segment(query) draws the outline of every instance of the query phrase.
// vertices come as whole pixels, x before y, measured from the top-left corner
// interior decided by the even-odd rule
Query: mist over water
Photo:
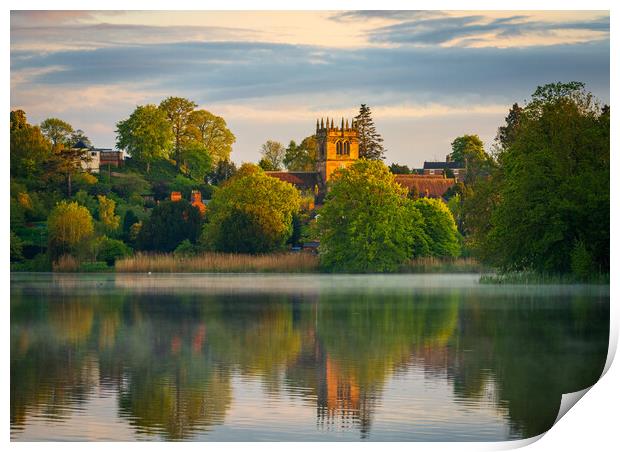
[[[609,330],[609,286],[479,286],[477,275],[137,275],[123,274],[89,275],[15,274],[11,276],[11,440],[161,440],[242,441],[247,440],[496,441],[532,437],[549,429],[556,417],[562,394],[582,389],[596,383],[606,360]]]

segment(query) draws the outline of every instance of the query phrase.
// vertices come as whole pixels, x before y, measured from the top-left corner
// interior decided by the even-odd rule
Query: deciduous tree
[[[269,176],[255,165],[243,165],[237,174],[220,187],[214,194],[209,206],[208,222],[203,231],[203,242],[210,248],[217,251],[255,253],[275,251],[284,247],[292,232],[292,217],[300,208],[301,200],[298,190],[290,184]]]
[[[410,257],[428,254],[427,236],[424,231],[424,221],[421,214],[407,197],[407,190],[397,183],[387,167],[380,161],[359,160],[347,168],[336,172],[318,219],[318,226],[320,233],[320,259],[322,267],[330,271],[351,272],[381,272],[394,271]]]
[[[500,154],[499,161],[501,176],[497,180],[496,190],[498,202],[491,214],[490,222],[491,226],[482,247],[487,250],[489,260],[504,269],[531,269],[543,272],[571,272],[571,261],[580,262],[579,273],[584,274],[582,262],[591,262],[591,272],[609,272],[609,182],[610,142],[609,111],[602,110],[581,82],[549,84],[538,88],[522,112],[518,130],[512,143]]]
[[[285,154],[285,150],[284,146],[280,142],[269,140],[261,146],[261,153],[266,164],[263,164],[269,168],[263,168],[272,171],[277,171],[281,169],[283,161]]]
[[[235,136],[228,128],[224,119],[211,113],[206,110],[202,109],[193,111],[189,114],[189,129],[193,136],[194,140],[204,145],[210,156],[212,164],[215,165],[221,161],[228,160],[232,151],[232,145],[235,141]]]
[[[137,248],[143,250],[169,252],[173,251],[183,240],[187,239],[194,243],[199,235],[202,223],[202,219],[199,210],[187,201],[183,199],[178,201],[165,201],[161,202],[152,210],[151,215],[142,225],[137,236],[136,243]]]
[[[57,118],[48,118],[41,123],[40,128],[43,133],[51,142],[55,150],[60,146],[68,146],[70,143],[70,139],[71,135],[74,131],[73,127],[69,123]]]
[[[117,148],[126,150],[136,161],[146,164],[146,171],[150,173],[150,164],[155,160],[168,158],[172,147],[174,138],[173,131],[164,111],[160,110],[157,106],[151,104],[143,106],[138,106],[128,119],[121,121],[117,123]]]
[[[165,114],[172,129],[173,137],[173,155],[177,169],[180,169],[182,162],[182,154],[187,143],[193,139],[194,133],[191,126],[190,117],[197,105],[196,103],[188,99],[179,97],[168,97],[161,102],[159,107]]]
[[[80,205],[76,202],[61,201],[51,212],[48,218],[48,248],[53,259],[63,254],[73,252],[77,246],[89,238],[94,232],[93,218],[87,208]]]

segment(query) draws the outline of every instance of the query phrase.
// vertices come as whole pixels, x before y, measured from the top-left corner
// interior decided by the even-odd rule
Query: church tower
[[[318,119],[316,126],[317,158],[317,171],[323,188],[331,177],[334,171],[340,168],[346,168],[359,158],[359,142],[357,130],[353,120],[349,127],[349,121],[342,119],[340,126],[334,127],[334,120],[328,118],[325,122],[322,118],[319,125]]]

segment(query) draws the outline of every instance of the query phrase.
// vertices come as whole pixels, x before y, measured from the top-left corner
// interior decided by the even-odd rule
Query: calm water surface
[[[609,328],[609,286],[478,286],[476,275],[304,276],[278,275],[81,275],[15,274],[11,276],[11,440],[252,440],[494,441],[532,437],[548,430],[555,420],[562,394],[579,390],[596,383],[606,360]]]

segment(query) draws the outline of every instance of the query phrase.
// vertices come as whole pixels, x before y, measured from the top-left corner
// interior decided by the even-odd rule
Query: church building
[[[317,120],[315,134],[317,145],[316,171],[307,172],[268,171],[267,174],[294,185],[302,191],[312,191],[317,195],[326,191],[327,185],[336,170],[346,168],[359,159],[359,139],[355,121],[349,121],[342,118],[340,124],[334,125],[334,119]],[[441,198],[446,191],[456,182],[454,178],[446,178],[440,174],[435,175],[431,174],[418,175],[414,174],[395,174],[395,181],[407,188],[410,194],[421,197]]]

